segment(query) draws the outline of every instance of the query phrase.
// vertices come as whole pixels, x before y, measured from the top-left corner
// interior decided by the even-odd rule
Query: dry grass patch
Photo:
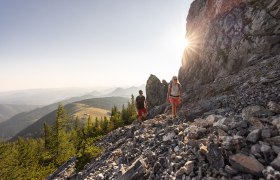
[[[78,116],[81,120],[87,120],[89,116],[90,116],[93,121],[94,121],[96,117],[99,119],[102,117],[103,119],[106,116],[109,120],[109,117],[110,111],[103,109],[99,108],[91,107],[87,105],[81,104],[77,104],[76,109],[73,114],[74,117]]]

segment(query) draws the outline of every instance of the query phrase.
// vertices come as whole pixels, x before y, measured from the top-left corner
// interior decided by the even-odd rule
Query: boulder
[[[173,131],[171,132],[170,132],[163,136],[163,141],[166,142],[164,141],[168,141],[172,140],[175,135],[176,135],[174,131]]]
[[[264,166],[258,161],[253,157],[244,155],[244,154],[239,153],[231,156],[230,155],[229,161],[233,168],[241,172],[248,173],[258,176],[261,176],[263,169],[264,171]]]
[[[242,117],[243,119],[249,121],[250,123],[250,119],[253,117],[267,117],[272,115],[271,112],[264,108],[265,107],[259,106],[249,106],[245,108],[242,111]]]
[[[119,179],[120,180],[136,180],[143,179],[146,172],[146,164],[142,158],[140,158],[136,160],[128,169]]]
[[[280,113],[280,105],[275,102],[271,101],[268,103],[268,107],[270,111],[276,113]]]
[[[212,127],[217,127],[225,131],[229,130],[228,129],[228,126],[230,122],[231,124],[231,119],[227,118],[225,118],[225,117],[220,119],[212,125],[214,126]]]
[[[211,167],[216,169],[219,170],[219,169],[224,167],[224,158],[220,150],[217,146],[213,144],[209,144],[208,148],[207,146],[208,151],[207,156],[207,160],[208,160]]]
[[[279,171],[280,171],[280,154],[278,154],[278,156],[270,163],[273,168]]]
[[[255,130],[254,130],[248,134],[247,138],[245,139],[248,141],[252,143],[255,143],[259,140],[261,132],[261,129],[257,129]]]
[[[175,176],[177,177],[181,177],[183,175],[189,175],[192,171],[193,173],[194,166],[194,162],[192,161],[187,161],[184,166],[179,169],[176,173]]]

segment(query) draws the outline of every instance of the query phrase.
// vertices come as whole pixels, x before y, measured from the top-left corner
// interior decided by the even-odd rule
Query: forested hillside
[[[5,139],[9,139],[13,137],[20,132],[27,128],[31,125],[33,127],[29,128],[33,131],[34,130],[39,133],[41,128],[42,129],[44,121],[47,121],[45,122],[52,121],[49,123],[52,123],[55,116],[55,114],[54,110],[55,110],[59,103],[55,103],[47,106],[41,107],[33,110],[29,112],[24,112],[16,115],[7,120],[7,121],[0,123],[0,137]],[[77,103],[92,107],[104,109],[110,111],[110,110],[114,104],[115,105],[119,108],[121,108],[123,104],[125,104],[130,100],[127,98],[111,97],[107,97],[103,98],[94,98],[88,99],[84,101],[82,100],[78,100]],[[72,110],[67,111],[73,113],[78,110],[84,109],[85,108],[79,108],[81,107],[74,104],[67,106],[67,104],[71,104],[72,103],[74,99],[69,99],[70,100],[65,100],[61,102],[64,104]],[[36,125],[36,121],[40,121],[38,120],[43,119],[42,121],[37,123]],[[78,99],[76,98],[75,98],[76,101]],[[29,131],[26,132],[29,133]]]
[[[109,112],[113,106],[116,106],[119,110],[124,105],[126,106],[129,100],[128,98],[118,97],[106,97],[102,98],[96,98],[88,99],[76,102],[70,103],[66,105],[65,106],[66,111],[68,112],[68,116],[70,116],[73,120],[78,114],[80,119],[84,122],[90,115],[92,119],[103,117],[105,116],[108,117],[110,113]],[[50,124],[54,123],[54,122],[56,115],[56,111],[52,111],[52,112],[42,117],[38,120],[26,128],[24,129],[14,136],[12,140],[14,140],[18,138],[19,137],[40,137],[43,133],[43,124],[45,123]]]
[[[42,137],[35,139],[30,138],[26,139],[19,138],[17,141],[11,142],[0,142],[0,175],[2,179],[40,179],[44,178],[55,170],[60,165],[65,162],[71,157],[75,156],[78,160],[78,163],[75,168],[80,169],[89,161],[94,157],[98,156],[102,152],[102,148],[94,146],[94,142],[109,132],[119,127],[132,123],[136,116],[134,101],[134,97],[129,101],[127,107],[123,107],[120,111],[115,105],[111,110],[111,115],[108,117],[94,119],[95,121],[89,116],[86,123],[81,123],[78,115],[74,121],[67,115],[69,114],[61,104],[58,107],[53,124],[44,124],[44,132]]]

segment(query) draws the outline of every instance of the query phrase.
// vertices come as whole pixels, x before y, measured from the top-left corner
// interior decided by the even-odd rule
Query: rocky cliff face
[[[247,66],[253,64],[266,55],[275,55],[280,53],[280,0],[274,0],[263,1],[255,0],[195,0],[192,4],[188,15],[186,28],[187,32],[187,36],[190,41],[190,46],[185,50],[182,61],[182,65],[179,72],[179,77],[180,81],[184,87],[189,86],[193,86],[210,82],[214,80],[218,77],[224,77],[230,74],[235,73]]]

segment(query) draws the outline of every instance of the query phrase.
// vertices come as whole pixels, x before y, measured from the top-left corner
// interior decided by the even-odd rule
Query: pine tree
[[[70,135],[70,134],[66,132],[67,122],[67,118],[68,120],[66,113],[62,104],[59,104],[57,111],[56,118],[56,119],[53,132],[54,132],[54,136],[53,140],[54,144],[54,148],[52,150],[53,156],[54,154],[55,164],[57,164],[58,165],[68,160],[68,158],[74,155],[75,154],[75,150],[74,145],[73,143],[69,141],[71,136]]]
[[[1,158],[0,165],[0,171],[1,179],[17,179],[17,176],[20,170],[18,167],[20,163],[17,158],[19,153],[18,150],[17,146],[15,142],[11,142],[9,143],[5,143],[0,146],[0,160]]]
[[[131,96],[131,102],[128,106],[129,121],[128,119],[129,124],[130,124],[136,119],[137,115],[137,113],[135,107],[135,99],[133,93]]]
[[[50,126],[47,125],[49,124],[44,123],[44,139],[45,149],[48,150],[49,150],[53,147],[52,142],[52,138],[51,136],[52,134]]]
[[[96,117],[93,130],[93,136],[96,136],[100,135],[101,131],[101,127],[102,117],[99,121],[97,117]]]
[[[70,132],[70,141],[74,143],[73,144],[75,148],[76,154],[77,152],[82,139],[82,135],[79,125],[79,117],[77,116],[74,123],[74,127]]]
[[[74,129],[77,133],[78,132],[79,126],[79,117],[77,115],[75,121],[74,125]]]
[[[84,134],[88,137],[93,134],[92,130],[93,130],[92,126],[93,128],[92,123],[91,116],[89,116],[87,120],[86,126],[85,126],[84,130]]]
[[[114,105],[111,112],[111,117],[116,115],[116,114],[118,111],[117,107]]]
[[[109,125],[109,122],[106,116],[104,116],[104,119],[102,123],[102,129],[101,127],[102,131],[102,134],[105,134],[103,135],[107,134]]]
[[[124,125],[128,125],[129,116],[128,111],[127,107],[126,109],[125,107],[123,104],[121,114],[121,118],[124,123]],[[128,104],[129,106],[129,101]]]
[[[66,126],[67,118],[65,110],[63,105],[61,104],[59,104],[58,107],[56,114],[56,122],[55,127],[57,135],[59,131],[65,130]]]

